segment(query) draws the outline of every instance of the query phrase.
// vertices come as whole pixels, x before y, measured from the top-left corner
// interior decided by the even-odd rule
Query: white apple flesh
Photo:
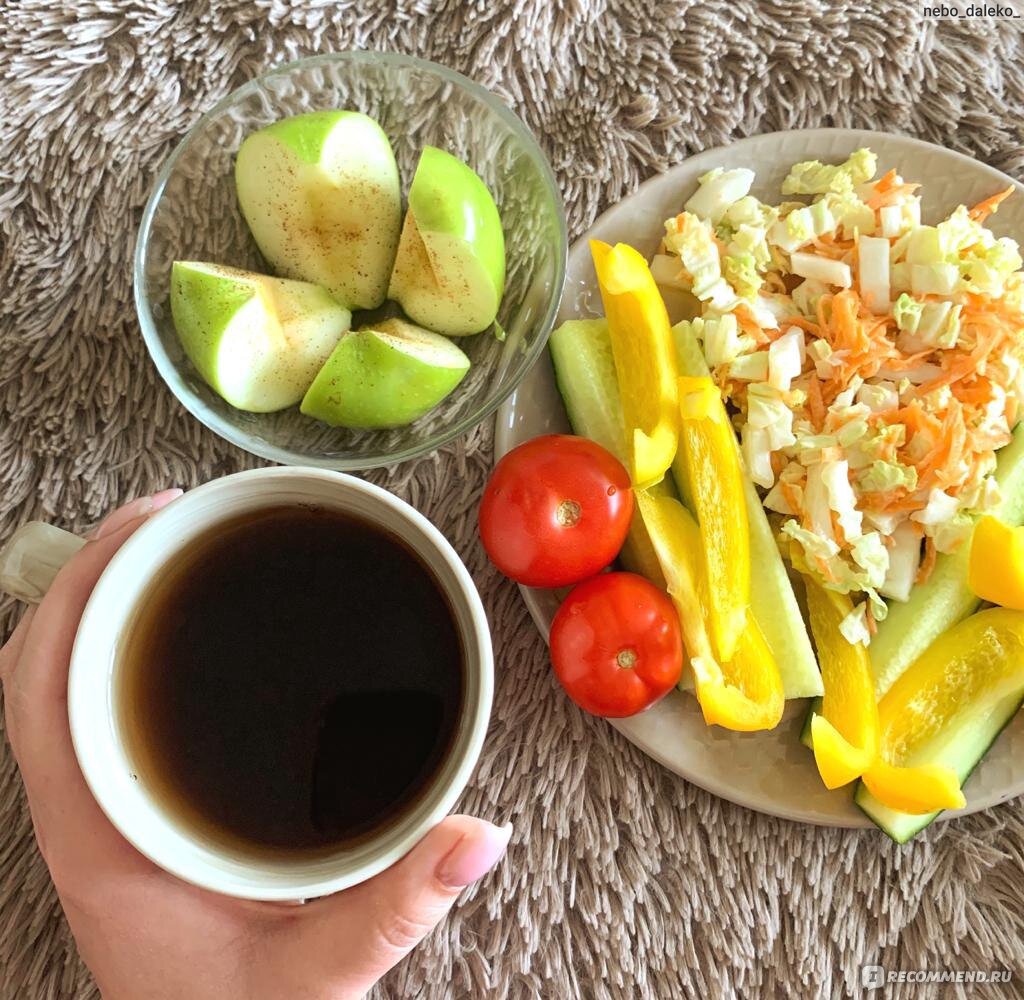
[[[442,336],[395,318],[345,334],[307,392],[301,406],[302,412],[332,425],[353,428],[381,428],[405,426],[430,411],[456,388],[469,370],[470,359],[455,345]]]
[[[482,332],[495,321],[504,287],[505,251],[501,221],[492,196],[478,175],[463,162],[438,148],[427,146],[423,151],[410,188],[409,202],[389,288],[388,296],[399,302],[407,316],[418,324],[452,337]]]
[[[332,299],[324,289],[309,283],[269,277],[224,266],[200,262],[180,261],[173,263],[170,298],[173,321],[184,350],[205,381],[233,407],[252,412],[272,412],[298,404],[344,332],[350,328],[351,313]]]
[[[401,222],[401,195],[399,175],[389,140],[376,121],[365,115],[349,111],[323,111],[287,118],[246,137],[237,155],[235,177],[239,205],[260,250],[279,275],[320,284],[349,309],[376,309],[384,300],[399,238]]]

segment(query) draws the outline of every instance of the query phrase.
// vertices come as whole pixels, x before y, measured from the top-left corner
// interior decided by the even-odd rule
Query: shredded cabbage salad
[[[968,537],[974,517],[998,502],[994,453],[1010,441],[1024,391],[1024,277],[1017,243],[994,235],[983,224],[1014,189],[1010,188],[969,209],[962,205],[936,226],[922,224],[918,187],[892,170],[877,178],[876,154],[862,148],[839,166],[809,161],[794,165],[782,185],[782,195],[804,197],[770,206],[749,195],[755,176],[751,169],[711,170],[679,215],[666,221],[662,248],[651,264],[658,284],[688,291],[699,301],[698,317],[689,322],[724,397],[731,404],[747,471],[762,490],[764,506],[778,516],[779,537],[794,565],[838,591],[865,595],[842,627],[848,641],[866,643],[886,611],[885,598],[907,601],[913,584],[928,577],[938,553],[952,551]]]

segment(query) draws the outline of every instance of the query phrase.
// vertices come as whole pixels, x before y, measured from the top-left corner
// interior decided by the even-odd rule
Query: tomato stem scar
[[[626,669],[630,669],[635,666],[637,659],[637,655],[634,649],[627,648],[619,651],[616,658],[617,665],[621,668]]]
[[[580,504],[573,500],[563,500],[559,505],[556,512],[556,518],[559,524],[564,527],[575,527],[580,521],[582,512]]]

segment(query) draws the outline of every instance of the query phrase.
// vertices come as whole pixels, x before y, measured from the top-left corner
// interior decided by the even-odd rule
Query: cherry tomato
[[[634,503],[628,472],[610,452],[589,439],[568,435],[549,435],[533,439],[513,449],[498,462],[484,492],[479,517],[481,540],[491,560],[504,574],[527,586],[556,587],[571,585],[594,575],[614,561],[626,537]]]
[[[612,718],[631,716],[649,707],[678,683],[684,659],[679,619],[673,603],[663,591],[639,575],[620,571],[597,576],[573,588],[555,616],[550,631],[550,650],[553,668],[564,689],[577,705],[595,715]]]

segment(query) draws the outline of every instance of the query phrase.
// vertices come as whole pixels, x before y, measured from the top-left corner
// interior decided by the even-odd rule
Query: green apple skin
[[[301,406],[301,412],[331,425],[352,428],[383,428],[405,426],[430,411],[455,389],[469,371],[470,361],[460,349],[440,335],[394,318],[347,334],[343,337],[307,392]]]
[[[360,113],[349,111],[319,111],[284,119],[246,137],[236,157],[235,178],[238,203],[261,252],[279,275],[321,285],[348,309],[367,309],[379,307],[384,300],[400,234],[401,218],[401,192],[398,170],[389,140],[376,121]]]
[[[272,412],[297,404],[351,323],[351,313],[339,304],[322,288],[308,283],[274,278],[215,264],[177,260],[172,267],[170,300],[173,322],[185,352],[205,381],[233,407],[252,412]]]
[[[484,330],[494,322],[505,285],[505,248],[501,220],[493,198],[480,177],[461,160],[433,146],[424,147],[409,193],[409,201],[388,294],[400,303],[408,318],[427,328],[450,336],[470,335]]]

